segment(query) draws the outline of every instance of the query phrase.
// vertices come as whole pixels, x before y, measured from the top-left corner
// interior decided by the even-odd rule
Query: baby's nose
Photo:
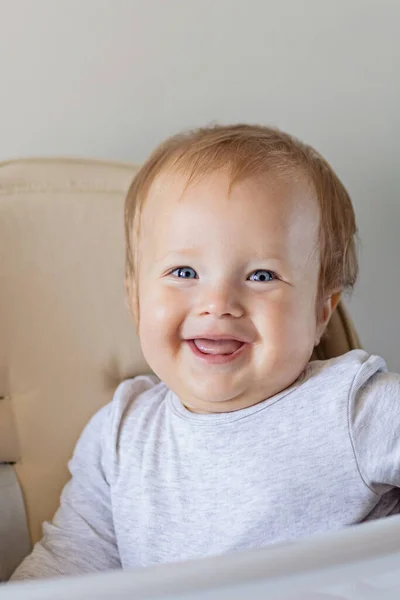
[[[198,306],[200,315],[210,315],[219,318],[226,316],[239,317],[243,315],[244,309],[239,299],[238,295],[232,287],[228,285],[217,285],[207,289],[204,293]]]

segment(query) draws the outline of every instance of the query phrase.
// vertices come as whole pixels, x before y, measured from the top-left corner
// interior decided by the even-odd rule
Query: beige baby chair
[[[143,358],[124,300],[124,264],[123,205],[125,194],[136,169],[133,165],[79,160],[13,160],[0,165],[0,578],[5,581],[40,536],[42,522],[51,518],[57,507],[61,490],[68,478],[67,463],[81,430],[92,414],[111,399],[117,384],[123,379],[149,370]],[[339,355],[359,346],[358,338],[344,308],[341,304],[333,315],[326,337],[316,351],[316,357],[323,359]]]

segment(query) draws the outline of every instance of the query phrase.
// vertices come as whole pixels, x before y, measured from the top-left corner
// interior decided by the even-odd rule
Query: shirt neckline
[[[222,413],[194,413],[188,410],[183,404],[177,395],[170,389],[167,391],[166,400],[171,411],[177,416],[185,421],[204,426],[212,426],[215,424],[227,424],[248,418],[255,414],[268,408],[292,393],[302,385],[306,379],[308,369],[308,365],[293,384],[284,390],[275,395],[249,407],[235,411]]]

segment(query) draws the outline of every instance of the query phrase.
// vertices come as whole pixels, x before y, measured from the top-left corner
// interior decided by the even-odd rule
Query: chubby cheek
[[[180,330],[185,317],[184,303],[178,300],[172,290],[162,288],[148,293],[144,290],[140,297],[140,309],[139,332],[143,353],[150,366],[155,370],[155,364],[166,361],[168,357],[175,354],[179,351],[180,343]]]
[[[257,310],[258,318],[256,325],[262,339],[262,346],[267,350],[268,362],[279,364],[285,364],[289,360],[301,363],[307,361],[313,348],[316,329],[316,314],[312,300],[293,297],[289,296],[285,298],[280,298],[279,302],[272,302],[262,310]]]

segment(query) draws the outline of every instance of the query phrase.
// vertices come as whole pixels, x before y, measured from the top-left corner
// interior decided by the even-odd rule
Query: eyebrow
[[[170,250],[163,254],[162,256],[156,257],[156,262],[160,262],[173,257],[180,257],[182,256],[190,258],[198,256],[202,252],[201,249],[186,247],[187,248],[182,248]],[[261,262],[266,261],[273,261],[278,263],[282,263],[286,262],[282,257],[275,254],[269,254],[266,252],[256,252],[251,256],[252,260]]]
[[[179,248],[181,249],[176,249],[170,250],[165,253],[161,256],[156,257],[156,261],[163,261],[174,256],[180,257],[181,256],[194,257],[199,255],[201,251],[194,248]]]

